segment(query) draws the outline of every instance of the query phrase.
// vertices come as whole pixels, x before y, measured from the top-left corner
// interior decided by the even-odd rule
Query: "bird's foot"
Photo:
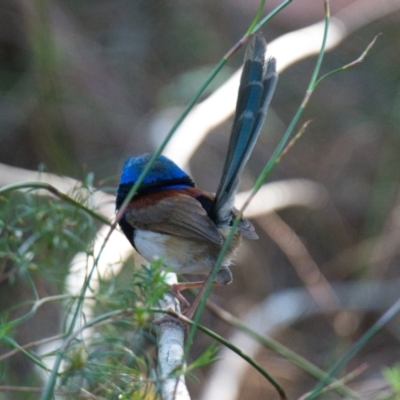
[[[182,305],[183,309],[183,315],[189,319],[192,319],[203,296],[206,286],[207,279],[206,281],[186,282],[179,283],[172,285],[171,290],[172,292]],[[179,291],[185,290],[191,288],[200,288],[199,292],[196,296],[192,304],[189,303],[186,299]],[[217,282],[213,282],[212,286],[221,286],[221,284]]]
[[[190,304],[186,298],[181,294],[181,291],[192,288],[199,288],[203,286],[204,282],[205,281],[198,281],[194,282],[182,282],[171,285],[171,291],[176,298],[177,298],[181,305],[184,310],[185,310],[189,309],[191,305]]]

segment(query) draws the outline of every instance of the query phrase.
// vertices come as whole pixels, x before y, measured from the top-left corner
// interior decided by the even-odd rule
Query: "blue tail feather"
[[[266,43],[262,35],[258,34],[254,36],[246,52],[245,61],[241,79],[232,131],[222,176],[215,198],[212,210],[212,216],[218,225],[227,224],[230,219],[235,195],[240,182],[240,176],[257,140],[270,102],[277,82],[276,63],[273,57],[265,61]]]

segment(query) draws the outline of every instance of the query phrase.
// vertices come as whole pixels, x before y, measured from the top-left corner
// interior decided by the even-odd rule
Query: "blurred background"
[[[114,193],[120,169],[127,156],[155,150],[165,136],[168,128],[222,56],[246,31],[258,7],[257,0],[148,1],[110,0],[0,0],[0,162],[12,166],[35,170],[40,169],[81,180],[93,171],[95,186]],[[399,162],[400,146],[400,11],[378,16],[391,2],[382,0],[374,17],[326,55],[322,69],[326,73],[356,59],[378,33],[382,34],[364,62],[354,68],[326,79],[317,89],[301,121],[312,120],[305,133],[270,176],[269,181],[304,178],[319,184],[328,192],[328,202],[319,208],[294,207],[280,212],[272,221],[266,216],[253,221],[261,239],[243,246],[233,271],[235,284],[213,291],[213,300],[238,316],[273,293],[306,286],[288,253],[278,227],[289,229],[304,246],[309,257],[328,282],[391,280],[399,278],[400,222]],[[355,310],[347,313],[323,314],[300,321],[276,332],[275,338],[326,370],[382,313]],[[242,189],[249,189],[302,101],[315,63],[315,56],[299,62],[282,72],[267,120],[244,175]],[[350,367],[349,371],[366,361],[370,367],[357,379],[359,387],[374,399],[374,390],[385,385],[381,372],[383,366],[391,366],[400,360],[399,332],[394,323],[369,343]],[[228,121],[209,134],[190,162],[191,173],[198,186],[214,192],[221,172],[232,121]],[[323,19],[323,1],[303,0],[293,2],[261,30],[268,41]],[[273,353],[263,350],[256,358],[282,385],[293,399],[308,390],[315,380]],[[239,398],[274,399],[276,395],[261,377],[251,370],[243,382]],[[242,63],[244,51],[240,50],[228,63],[209,89],[208,94],[226,80]],[[230,328],[207,313],[203,322],[227,337]],[[209,370],[197,372],[201,385],[188,381],[193,398],[199,398]],[[331,14],[335,15],[356,2],[348,0],[331,0]],[[372,2],[362,1],[353,10],[357,17],[370,12]],[[199,334],[193,356],[200,353],[210,341]],[[278,4],[276,0],[267,1],[269,9]]]

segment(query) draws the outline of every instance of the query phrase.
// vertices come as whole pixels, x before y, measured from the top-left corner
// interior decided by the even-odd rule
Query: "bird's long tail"
[[[211,212],[214,219],[219,226],[228,223],[231,218],[231,211],[234,201],[234,197],[240,182],[240,176],[257,140],[265,118],[268,106],[271,100],[277,82],[276,63],[274,58],[265,59],[266,47],[266,42],[261,34],[257,34],[252,39],[246,51],[237,102],[234,120],[227,154],[220,183],[215,198]]]

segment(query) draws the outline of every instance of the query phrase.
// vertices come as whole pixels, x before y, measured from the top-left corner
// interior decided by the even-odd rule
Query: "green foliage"
[[[28,193],[23,194],[14,192],[10,196],[0,196],[0,280],[8,279],[9,282],[13,282],[17,275],[41,273],[50,274],[54,277],[62,278],[68,271],[68,263],[78,250],[91,253],[92,242],[95,232],[95,225],[92,218],[88,216],[78,208],[49,197],[38,196]]]
[[[165,281],[160,261],[148,267],[142,267],[132,270],[130,265],[117,277],[101,281],[95,291],[89,286],[86,297],[93,301],[93,317],[83,317],[81,324],[68,339],[63,358],[64,364],[58,375],[59,379],[57,391],[68,394],[68,398],[79,398],[87,391],[104,398],[116,398],[135,399],[155,398],[157,374],[153,359],[155,339],[150,325],[151,311],[169,288]],[[45,303],[56,302],[66,313],[66,324],[70,313],[79,299],[68,294],[41,298],[35,287],[44,283],[58,286],[58,290],[62,290],[62,283],[68,272],[72,258],[78,251],[92,256],[92,243],[96,229],[93,217],[80,208],[51,197],[43,197],[28,193],[15,192],[0,198],[0,278],[2,282],[1,305],[9,305],[1,308],[0,343],[6,361],[12,356],[10,349],[29,360],[32,377],[39,378],[33,365],[47,371],[46,361],[48,357],[54,356],[57,346],[47,354],[39,356],[30,350],[22,347],[14,337],[27,321],[36,319],[41,308]],[[86,205],[88,198],[88,191],[76,189],[73,194],[76,200]],[[15,287],[20,285],[31,290],[25,291],[25,302],[15,296],[11,300],[9,293],[16,294]],[[5,362],[2,381],[10,383],[10,367]]]
[[[213,342],[209,347],[207,347],[205,351],[195,360],[188,365],[181,369],[176,370],[175,373],[178,376],[184,374],[189,378],[195,382],[199,383],[198,378],[191,372],[199,368],[210,364],[215,362],[219,359],[217,355],[219,350],[218,346]]]
[[[400,363],[398,363],[390,367],[384,367],[382,370],[382,374],[387,383],[391,386],[392,394],[387,397],[384,397],[384,399],[389,400],[400,400]]]
[[[94,307],[95,323],[88,321],[83,330],[93,329],[89,341],[77,336],[70,344],[65,354],[67,366],[62,374],[62,389],[68,391],[83,387],[90,392],[106,398],[145,398],[149,391],[153,392],[156,380],[156,369],[151,355],[154,351],[155,338],[151,331],[150,320],[152,316],[151,310],[168,289],[160,268],[161,264],[157,262],[148,267],[142,267],[134,270],[129,279],[125,276],[127,272],[123,272],[121,276],[113,279],[109,282],[102,282],[98,292],[94,294],[96,301]],[[139,392],[143,397],[137,397]]]

